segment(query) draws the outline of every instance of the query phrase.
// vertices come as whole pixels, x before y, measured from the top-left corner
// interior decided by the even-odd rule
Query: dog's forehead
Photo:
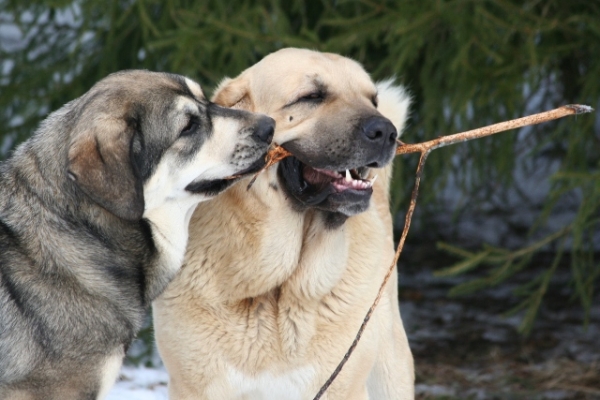
[[[199,101],[206,101],[205,96],[200,85],[188,78],[179,75],[141,70],[130,70],[112,74],[97,83],[90,92],[99,92],[105,94],[118,100],[142,101],[149,97],[160,96],[164,96],[186,95]]]
[[[84,96],[80,102],[83,110],[89,109],[103,112],[117,117],[129,115],[137,110],[152,110],[150,114],[159,116],[171,111],[190,113],[197,113],[199,104],[207,103],[207,101],[200,85],[188,78],[179,75],[137,70],[133,70],[112,74],[100,81]]]
[[[271,54],[255,65],[256,69],[255,74],[263,86],[265,82],[272,82],[279,87],[275,93],[287,90],[286,96],[291,97],[303,91],[318,90],[326,90],[336,92],[350,93],[354,92],[370,96],[377,92],[375,86],[368,74],[358,62],[333,53],[324,53],[302,49],[284,49]]]

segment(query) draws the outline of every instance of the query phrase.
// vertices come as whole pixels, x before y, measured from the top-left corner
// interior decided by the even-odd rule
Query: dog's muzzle
[[[359,128],[352,133],[352,141],[345,143],[346,148],[328,153],[324,151],[318,154],[307,154],[302,151],[302,143],[298,142],[281,145],[295,155],[281,161],[278,170],[279,179],[286,193],[297,208],[313,208],[341,214],[348,217],[365,211],[369,206],[370,198],[373,192],[373,185],[377,177],[372,168],[381,168],[390,162],[395,154],[397,131],[390,121],[383,117],[375,116],[364,121]]]

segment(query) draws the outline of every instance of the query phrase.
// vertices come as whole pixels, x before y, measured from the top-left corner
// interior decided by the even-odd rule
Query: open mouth
[[[339,213],[349,216],[365,211],[369,205],[370,198],[373,192],[373,185],[377,176],[370,178],[370,168],[366,166],[347,168],[338,170],[317,168],[304,163],[294,156],[286,158],[279,163],[278,175],[284,189],[296,206],[300,208],[315,208],[327,211]]]
[[[343,171],[334,171],[323,169],[314,168],[304,164],[302,166],[302,177],[306,183],[315,186],[332,185],[336,192],[343,192],[349,190],[362,191],[371,189],[377,177],[367,178],[370,172],[369,167],[361,167],[353,169],[347,169]]]

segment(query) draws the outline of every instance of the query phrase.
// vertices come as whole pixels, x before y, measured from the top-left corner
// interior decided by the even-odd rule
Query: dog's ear
[[[141,220],[144,210],[143,186],[141,181],[134,170],[131,155],[132,143],[135,127],[121,118],[116,118],[105,115],[77,124],[72,139],[68,156],[68,177],[75,181],[81,190],[95,202],[118,217],[128,220]],[[84,125],[83,129],[78,127]]]
[[[250,93],[248,80],[244,76],[239,76],[233,79],[227,78],[221,81],[214,93],[212,101],[217,104],[224,107],[240,109],[250,111],[254,111],[254,103]]]

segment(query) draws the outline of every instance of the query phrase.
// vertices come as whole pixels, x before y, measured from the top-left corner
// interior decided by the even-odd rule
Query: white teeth
[[[349,182],[351,182],[353,180],[349,171],[350,170],[346,170],[345,175],[345,180]]]

